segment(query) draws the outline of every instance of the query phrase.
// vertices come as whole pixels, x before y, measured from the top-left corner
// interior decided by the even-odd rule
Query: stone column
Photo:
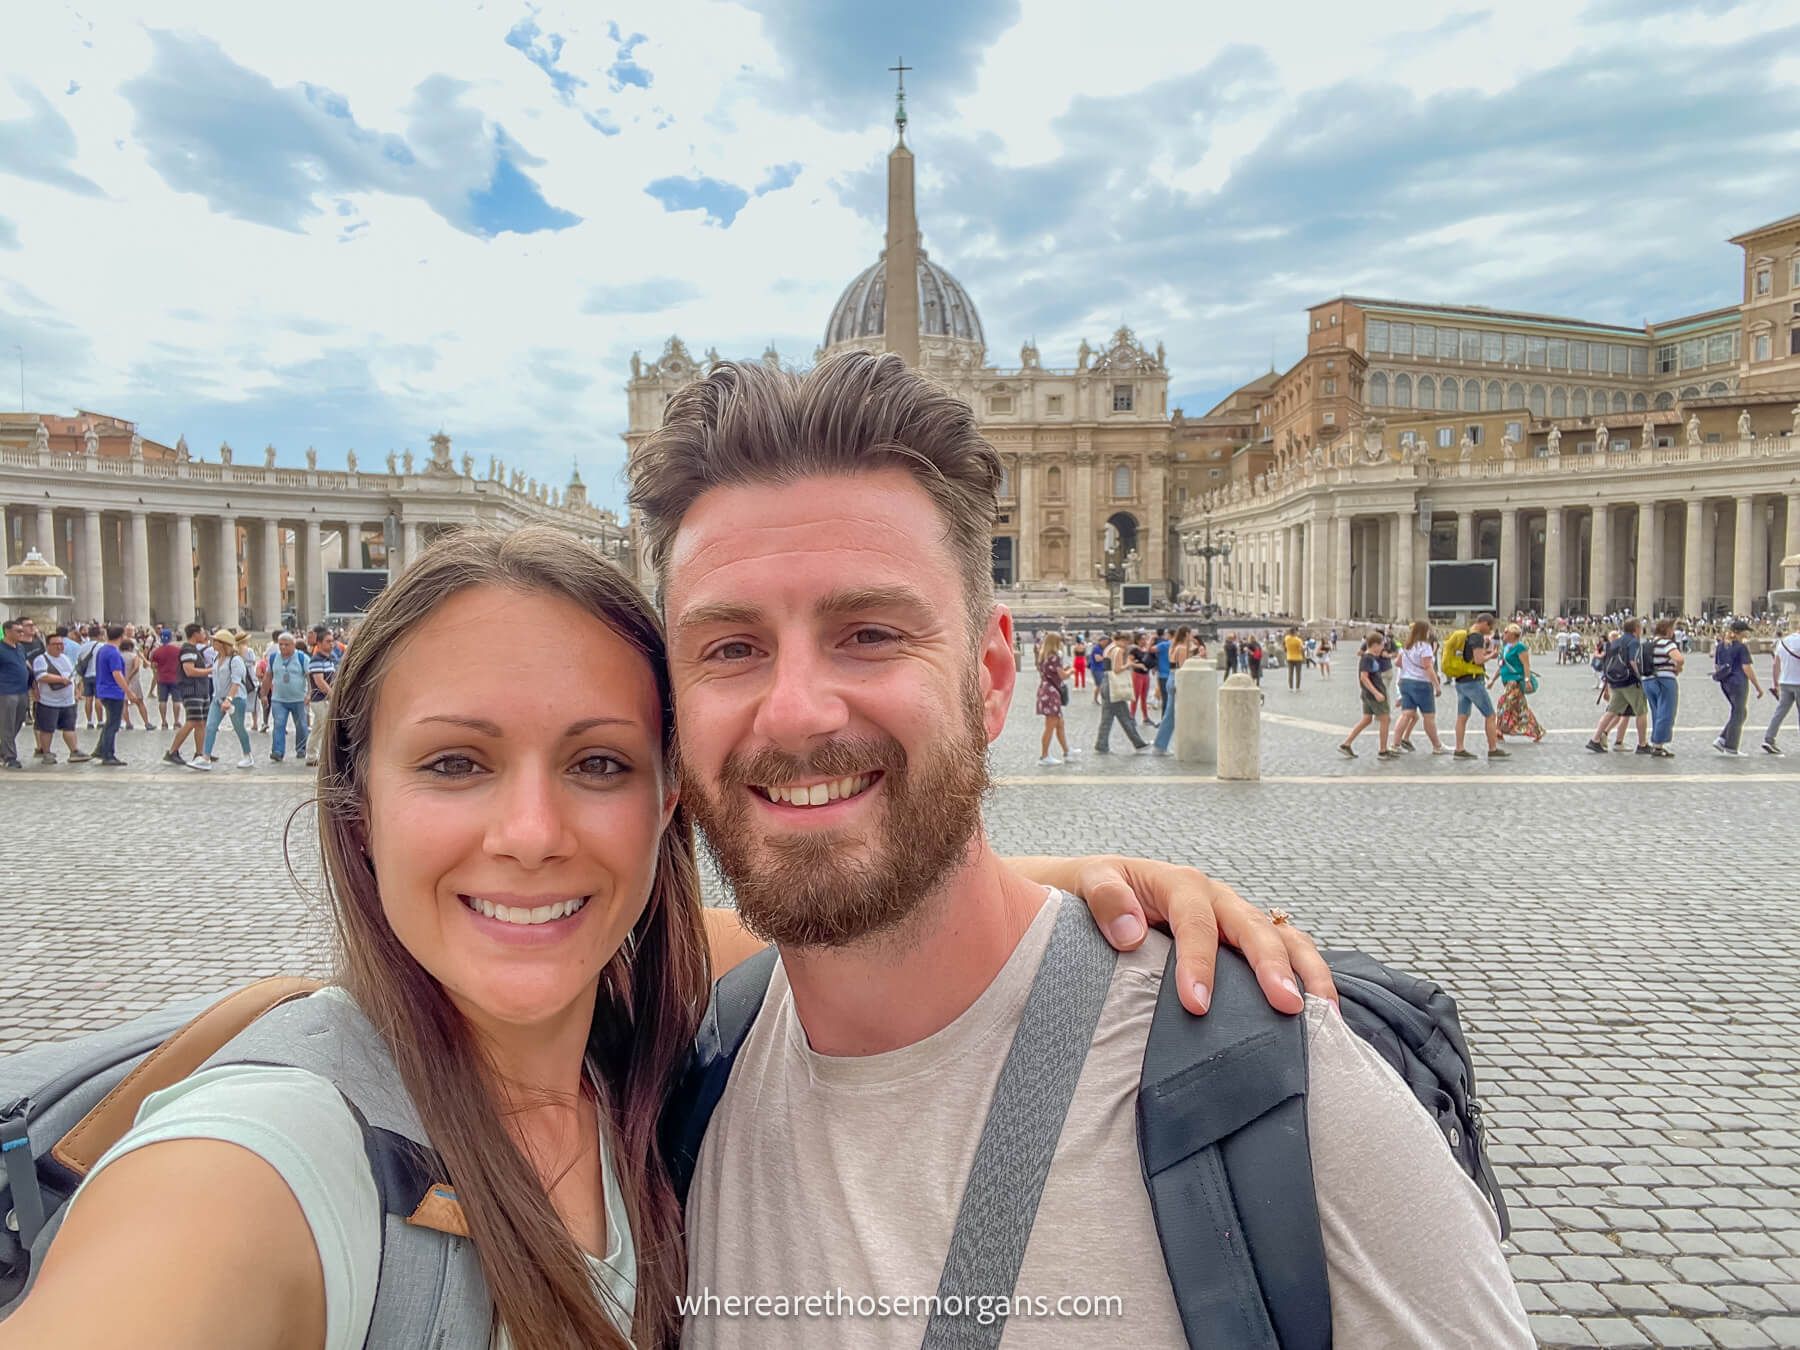
[[[282,589],[280,583],[282,525],[276,520],[263,520],[260,525],[259,544],[259,570],[256,605],[259,621],[271,630],[279,628],[282,621]]]
[[[101,535],[101,511],[90,509],[83,513],[81,535],[81,564],[76,579],[75,591],[78,613],[75,617],[84,622],[90,619],[106,620],[109,616],[102,613],[104,606],[104,582]]]
[[[1745,494],[1737,499],[1733,551],[1731,607],[1734,614],[1745,615],[1749,613],[1755,588],[1752,566],[1755,519],[1755,499],[1751,494]]]
[[[1297,547],[1296,527],[1288,526],[1282,530],[1281,606],[1284,613],[1297,616],[1300,612],[1295,583],[1295,574]]]
[[[147,513],[141,509],[130,512],[124,571],[128,613],[136,623],[151,619],[150,551]]]
[[[1610,511],[1606,504],[1596,504],[1591,511],[1590,558],[1588,585],[1588,612],[1593,613],[1605,613],[1610,585],[1611,567]]]
[[[1456,514],[1456,560],[1467,561],[1473,559],[1474,531],[1473,511],[1460,509]]]
[[[216,623],[235,627],[239,619],[240,580],[237,523],[235,515],[222,515],[218,522],[218,553],[216,564],[218,570],[214,580],[216,589],[213,604],[217,611]]]
[[[1638,513],[1636,579],[1634,613],[1647,621],[1655,617],[1656,607],[1657,572],[1655,566],[1657,539],[1658,507],[1655,501],[1644,501],[1639,504]]]
[[[1094,554],[1095,530],[1093,507],[1093,479],[1094,453],[1078,445],[1074,458],[1075,471],[1074,478],[1072,549],[1072,585],[1079,589],[1103,584],[1096,579]]]
[[[403,566],[411,564],[417,557],[420,550],[420,528],[417,522],[410,520],[402,520],[403,549]]]
[[[320,525],[316,518],[310,517],[305,521],[300,545],[297,551],[302,557],[303,590],[297,600],[297,618],[304,627],[323,622],[325,617],[325,602],[323,569],[321,563],[321,544]],[[412,560],[413,554],[410,535],[406,560]]]
[[[1395,558],[1395,587],[1393,611],[1394,618],[1401,623],[1409,623],[1416,616],[1414,587],[1416,519],[1413,515],[1401,511],[1392,518]]]
[[[1699,614],[1709,588],[1708,564],[1710,560],[1705,556],[1704,527],[1707,505],[1704,499],[1690,498],[1686,504],[1683,567],[1682,606],[1685,615]]]
[[[1034,475],[1036,466],[1031,456],[1021,454],[1016,459],[1018,522],[1018,550],[1016,580],[1019,584],[1035,584],[1039,579],[1037,548],[1038,521]]]
[[[1786,498],[1786,509],[1784,557],[1800,554],[1800,494],[1789,494]],[[1783,586],[1788,584],[1784,574],[1780,581]]]
[[[1389,576],[1392,555],[1387,536],[1386,521],[1384,517],[1376,517],[1369,523],[1369,539],[1371,546],[1371,589],[1373,593],[1370,608],[1372,614],[1386,618],[1391,617],[1391,592]]]
[[[1546,618],[1559,617],[1564,597],[1563,507],[1553,506],[1546,509],[1545,515],[1543,604]]]
[[[63,565],[67,560],[58,558],[59,548],[53,507],[41,504],[36,510],[35,546],[47,561],[57,565]]]
[[[183,514],[175,517],[171,525],[170,561],[172,588],[175,608],[174,625],[181,628],[195,620],[197,604],[196,599],[194,561],[194,540],[191,516]]]
[[[1503,622],[1509,619],[1518,608],[1519,536],[1519,513],[1517,508],[1507,507],[1500,511],[1500,527],[1497,590],[1498,612]]]
[[[1354,521],[1346,515],[1333,518],[1334,541],[1331,555],[1332,577],[1332,617],[1340,622],[1348,621],[1351,610],[1351,579],[1352,543],[1354,536]]]

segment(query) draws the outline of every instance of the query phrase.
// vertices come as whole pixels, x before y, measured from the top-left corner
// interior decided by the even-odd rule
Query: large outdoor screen
[[[1427,609],[1433,611],[1494,610],[1497,603],[1497,563],[1490,559],[1466,561],[1434,561],[1427,564]]]
[[[337,616],[363,613],[384,588],[388,580],[388,572],[383,569],[327,569],[326,574],[327,610],[330,615]]]

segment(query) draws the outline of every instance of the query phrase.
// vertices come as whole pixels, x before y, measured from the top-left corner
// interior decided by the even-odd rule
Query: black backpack
[[[1146,1047],[1137,1108],[1140,1158],[1168,1275],[1189,1345],[1244,1350],[1323,1350],[1331,1344],[1330,1298],[1304,1119],[1307,1063],[1303,1020],[1269,1008],[1249,965],[1235,950],[1219,950],[1211,1011],[1196,1018],[1180,1006],[1172,947]],[[1473,1069],[1453,1000],[1434,982],[1388,968],[1360,951],[1327,951],[1346,1024],[1385,1058],[1438,1125],[1453,1156],[1494,1207],[1503,1237],[1511,1230],[1498,1181],[1487,1160]],[[684,1204],[708,1124],[727,1086],[733,1065],[764,1000],[777,956],[770,947],[719,979],[689,1063],[664,1111],[661,1148]]]
[[[1609,688],[1623,688],[1639,683],[1639,674],[1635,663],[1626,654],[1625,647],[1627,639],[1622,637],[1607,645],[1601,668],[1601,677]]]

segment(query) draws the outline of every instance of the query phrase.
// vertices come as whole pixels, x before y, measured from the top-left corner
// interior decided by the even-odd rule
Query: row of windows
[[[1759,362],[1771,360],[1773,356],[1773,338],[1770,332],[1754,334],[1752,359]],[[1796,322],[1789,332],[1788,337],[1789,355],[1800,355],[1800,322]]]
[[[1707,366],[1736,360],[1738,335],[1736,330],[1703,337],[1688,338],[1678,342],[1658,345],[1656,368],[1658,375],[1703,368]]]
[[[1513,382],[1503,387],[1499,381],[1480,382],[1472,379],[1460,383],[1454,378],[1413,377],[1404,373],[1393,376],[1391,387],[1387,372],[1377,371],[1368,376],[1368,405],[1469,412],[1527,409],[1538,418],[1585,418],[1592,414],[1644,412],[1652,406],[1645,393],[1628,396],[1621,391],[1592,390],[1577,388],[1572,393],[1561,386],[1550,388]],[[1659,410],[1672,409],[1675,397],[1666,391],[1656,395],[1654,407]],[[1707,388],[1707,395],[1721,395],[1729,392],[1726,383],[1717,380]],[[1689,386],[1680,392],[1683,399],[1702,397],[1700,386]]]
[[[1754,295],[1760,297],[1770,294],[1772,287],[1772,268],[1763,267],[1756,270],[1754,282]],[[1800,257],[1790,261],[1790,290],[1800,290]]]
[[[1015,410],[1015,401],[1012,393],[1000,394],[990,394],[987,399],[987,411],[989,415],[1012,414]],[[1113,390],[1113,411],[1132,411],[1134,407],[1133,387],[1129,385],[1118,385]],[[1046,395],[1045,404],[1045,416],[1063,416],[1065,403],[1063,394]]]
[[[1130,499],[1133,495],[1133,471],[1130,466],[1121,464],[1114,467],[1112,474],[1112,496],[1116,499]],[[1060,500],[1063,495],[1063,477],[1061,467],[1051,466],[1045,472],[1045,497],[1050,500]],[[1003,463],[998,488],[998,496],[1002,499],[1011,499],[1015,493],[1009,465]],[[1212,476],[1218,476],[1216,469]]]
[[[1503,363],[1545,369],[1641,376],[1649,374],[1649,355],[1647,347],[1616,343],[1611,344],[1469,329],[1448,328],[1370,319],[1365,326],[1369,353]],[[1731,335],[1722,335],[1729,344]]]

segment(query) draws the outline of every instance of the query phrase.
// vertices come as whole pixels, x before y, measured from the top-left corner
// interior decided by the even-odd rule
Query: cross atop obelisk
[[[903,143],[907,122],[905,102],[904,74],[912,69],[904,64],[904,58],[900,57],[896,66],[887,69],[897,75],[897,97],[895,121],[901,142]]]

